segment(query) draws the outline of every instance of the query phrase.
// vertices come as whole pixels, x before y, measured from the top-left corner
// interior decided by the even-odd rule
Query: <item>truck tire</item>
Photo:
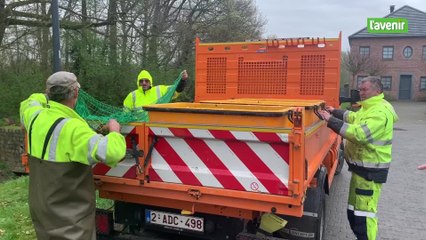
[[[288,221],[287,225],[282,229],[273,234],[275,235],[273,236],[291,240],[322,240],[325,224],[325,188],[327,172],[326,167],[321,167],[316,174],[318,184],[316,188],[309,188],[307,191],[307,196],[304,203],[304,215],[300,218],[291,216],[281,215],[279,216]]]
[[[340,174],[344,165],[345,160],[344,159],[344,146],[343,141],[340,145],[338,152],[338,163],[334,176],[335,174],[335,176]]]
[[[315,240],[323,240],[323,237],[325,226],[326,213],[325,194],[324,188],[323,188],[321,193],[322,195],[320,204],[320,208],[318,213],[316,233],[315,236]]]
[[[325,227],[326,211],[326,203],[325,205],[326,198],[325,191],[325,187],[324,187],[326,183],[325,181],[326,177],[326,169],[322,167],[319,171],[320,176],[318,178],[318,187],[314,190],[316,190],[319,198],[319,203],[317,206],[315,203],[314,209],[317,209],[317,213],[316,224],[314,225],[315,229],[315,240],[323,240],[323,236]]]

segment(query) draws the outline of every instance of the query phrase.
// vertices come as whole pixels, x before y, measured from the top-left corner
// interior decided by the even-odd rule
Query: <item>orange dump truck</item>
[[[149,114],[149,122],[131,124],[122,128],[128,144],[128,156],[114,169],[101,164],[94,165],[93,169],[101,197],[114,200],[114,221],[128,226],[132,232],[142,228],[155,229],[208,239],[321,239],[325,218],[325,195],[330,188],[334,176],[342,167],[341,138],[329,129],[315,112],[326,103],[338,108],[339,102],[341,41],[341,35],[337,38],[303,38],[231,43],[202,43],[196,39],[196,50],[195,102],[152,105],[144,108]],[[100,213],[100,233],[105,233],[105,226]]]
[[[325,195],[329,190],[335,173],[340,170],[342,159],[340,152],[341,138],[326,127],[326,123],[319,118],[316,111],[326,103],[338,108],[339,101],[341,36],[337,38],[307,38],[228,43],[202,43],[196,39],[196,50],[195,102],[152,105],[144,108],[149,114],[149,122],[131,124],[122,128],[128,144],[128,156],[114,169],[101,164],[94,165],[93,169],[101,197],[114,200],[114,221],[128,226],[133,231],[143,228],[160,230],[207,239],[321,239],[324,225]],[[103,217],[102,212],[98,217],[101,234],[105,232]]]

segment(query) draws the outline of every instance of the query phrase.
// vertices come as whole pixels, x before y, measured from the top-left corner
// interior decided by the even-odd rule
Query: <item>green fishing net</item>
[[[122,107],[118,107],[106,104],[96,99],[86,92],[80,88],[79,95],[75,109],[78,114],[88,122],[90,126],[94,129],[99,129],[111,119],[116,119],[120,124],[125,125],[131,122],[148,122],[148,112],[141,110],[130,110],[126,108]],[[176,89],[178,85],[181,80],[182,75],[180,75],[169,88],[167,92],[161,98],[157,100],[156,104],[169,103],[172,99],[174,95]]]

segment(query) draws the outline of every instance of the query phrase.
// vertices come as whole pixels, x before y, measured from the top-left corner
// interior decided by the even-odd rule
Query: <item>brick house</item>
[[[367,32],[367,27],[349,36],[349,42],[351,51],[365,57],[369,57],[383,66],[380,74],[387,99],[402,100],[426,101],[426,13],[412,7],[406,5],[394,11],[394,6],[390,6],[390,13],[385,18],[406,18],[408,22],[408,33],[390,34],[372,34]],[[354,77],[358,82],[368,74],[361,72]]]

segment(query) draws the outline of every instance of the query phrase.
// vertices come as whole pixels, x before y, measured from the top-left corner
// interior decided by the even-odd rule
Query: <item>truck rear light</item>
[[[100,235],[110,235],[113,231],[114,226],[113,219],[113,212],[108,210],[100,209],[96,209],[96,217],[95,221],[96,225],[96,233]]]

